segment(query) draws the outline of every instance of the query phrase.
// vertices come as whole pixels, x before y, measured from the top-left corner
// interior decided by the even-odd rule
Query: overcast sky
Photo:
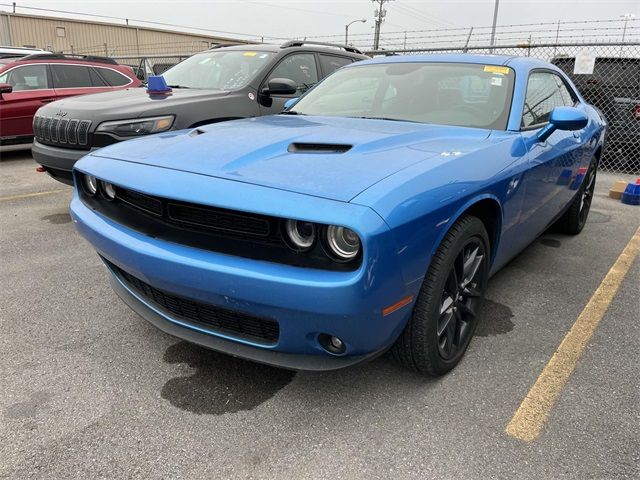
[[[343,37],[345,23],[360,18],[368,19],[366,23],[355,23],[349,29],[356,39],[360,34],[372,34],[374,6],[370,0],[325,1],[319,0],[218,0],[203,1],[183,0],[176,1],[156,0],[79,0],[17,0],[18,5],[65,10],[170,23],[215,30],[248,34],[257,37],[294,37],[332,35]],[[455,27],[488,26],[492,21],[494,0],[394,0],[386,4],[387,14],[383,32]],[[500,0],[498,25],[513,24],[583,20],[615,19],[628,12],[640,17],[640,0]],[[18,8],[17,12],[50,15],[54,13],[32,11]],[[11,7],[0,6],[4,11]],[[4,0],[0,3],[11,3]]]

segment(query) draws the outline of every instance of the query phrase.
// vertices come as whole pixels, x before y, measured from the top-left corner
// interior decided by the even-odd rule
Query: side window
[[[299,95],[318,82],[318,75],[314,55],[309,53],[302,53],[300,54],[293,54],[285,57],[271,73],[268,79],[279,78],[286,78],[294,81],[297,85],[298,89],[296,93]]]
[[[92,83],[89,68],[85,66],[77,65],[69,65],[51,64],[54,88],[80,88],[93,86]]]
[[[107,86],[107,84],[93,68],[89,68],[89,71],[92,83],[92,86],[97,87],[103,87]]]
[[[525,100],[524,111],[521,126],[525,128],[531,126],[547,123],[551,112],[555,107],[562,106],[572,106],[574,103],[573,98],[560,78],[555,74],[544,72],[533,72],[529,78]]]
[[[558,85],[559,90],[564,102],[564,106],[574,106],[576,100],[562,79],[558,76],[554,76]]]
[[[327,76],[343,66],[347,65],[352,63],[352,59],[333,55],[319,54],[321,68],[324,76]]]
[[[97,69],[100,74],[106,81],[109,85],[114,86],[123,86],[131,83],[131,80],[127,77],[116,71],[112,69],[107,68],[103,68],[97,67]]]
[[[50,88],[48,82],[46,67],[43,63],[36,65],[30,65],[18,67],[8,72],[0,79],[2,83],[7,83],[12,85],[14,91],[18,91],[44,89]]]

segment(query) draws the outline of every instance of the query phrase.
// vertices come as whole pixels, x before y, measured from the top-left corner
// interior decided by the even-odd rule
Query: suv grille
[[[132,289],[154,304],[169,312],[178,318],[216,332],[231,334],[235,336],[249,339],[263,343],[272,344],[276,343],[279,337],[279,325],[277,321],[270,319],[265,319],[227,310],[208,304],[180,297],[156,288],[152,286],[105,260],[108,266]]]
[[[47,144],[65,146],[72,148],[88,149],[89,145],[89,132],[92,122],[88,120],[71,119],[61,118],[56,116],[52,117],[46,117],[38,115],[34,117],[33,126],[34,136],[39,142]]]

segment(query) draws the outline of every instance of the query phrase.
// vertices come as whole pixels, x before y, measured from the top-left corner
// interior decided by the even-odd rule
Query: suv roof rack
[[[225,47],[238,46],[247,45],[249,44],[239,43],[219,43],[221,44],[217,44],[210,47],[209,50],[221,48]]]
[[[310,45],[325,46],[339,48],[351,53],[362,54],[362,53],[359,49],[347,45],[323,42],[302,40],[293,40],[283,43],[279,48],[286,48],[297,47],[305,45]]]
[[[70,55],[50,53],[45,53],[41,54],[34,54],[25,56],[20,59],[23,60],[82,60],[94,62],[99,63],[112,64],[117,65],[117,62],[111,58],[98,56],[88,55]]]

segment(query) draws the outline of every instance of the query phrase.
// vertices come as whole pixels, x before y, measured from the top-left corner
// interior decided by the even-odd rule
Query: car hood
[[[112,145],[90,154],[96,157],[111,158],[254,184],[346,202],[375,183],[420,161],[445,162],[452,158],[481,147],[490,134],[489,130],[439,126],[405,122],[349,118],[277,115],[214,124],[193,129],[150,136]]]
[[[226,97],[231,92],[216,90],[188,89],[174,89],[170,95],[150,95],[144,86],[93,94],[75,96],[53,102],[41,108],[39,114],[47,116],[64,113],[67,118],[93,119],[99,116],[100,121],[116,119],[123,119],[136,118],[156,112],[165,113],[173,111],[178,105],[182,108],[190,103],[196,103],[211,99]]]

